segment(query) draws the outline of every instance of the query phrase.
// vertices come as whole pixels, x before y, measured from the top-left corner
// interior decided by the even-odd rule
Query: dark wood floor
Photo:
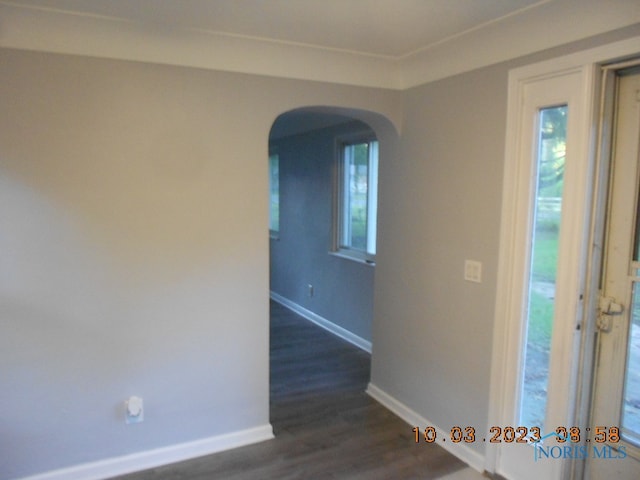
[[[235,480],[280,479],[341,479],[345,480],[368,479],[434,479],[461,469],[467,466],[435,444],[414,444],[411,427],[373,400],[364,392],[369,380],[370,355],[301,318],[279,304],[271,302],[271,398],[270,419],[276,439],[147,471],[120,477],[121,480],[193,480],[216,479]]]

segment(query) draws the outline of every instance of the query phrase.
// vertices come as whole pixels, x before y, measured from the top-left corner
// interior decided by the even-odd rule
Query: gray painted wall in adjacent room
[[[280,238],[271,240],[271,290],[281,296],[364,339],[370,342],[373,301],[374,266],[331,255],[333,224],[333,175],[336,152],[336,136],[371,130],[362,122],[350,122],[343,124],[273,140],[270,144],[279,155],[280,167]],[[314,293],[310,298],[308,291],[309,284],[313,285]]]

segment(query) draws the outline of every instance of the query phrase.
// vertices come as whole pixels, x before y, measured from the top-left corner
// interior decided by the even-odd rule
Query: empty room
[[[287,478],[564,479],[640,479],[640,293],[634,289],[640,279],[640,8],[637,0],[0,0],[0,480],[225,478],[230,479]]]

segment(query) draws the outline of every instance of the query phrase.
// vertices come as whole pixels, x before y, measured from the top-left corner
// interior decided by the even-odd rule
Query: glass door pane
[[[623,402],[622,409],[622,422],[621,422],[623,437],[627,440],[639,446],[640,446],[640,297],[639,286],[640,282],[636,280],[634,283],[632,302],[630,304],[630,314],[631,318],[628,345]]]
[[[537,158],[534,221],[530,255],[531,261],[526,316],[526,341],[521,396],[520,425],[543,427],[546,412],[551,336],[554,314],[557,266],[566,147],[567,105],[543,108],[539,112],[537,138]]]

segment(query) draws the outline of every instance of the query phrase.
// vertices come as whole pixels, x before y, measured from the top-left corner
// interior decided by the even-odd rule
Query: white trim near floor
[[[450,439],[450,431],[443,429],[426,419],[410,408],[370,382],[365,392],[371,397],[406,422],[412,427],[417,427],[422,430],[429,426],[435,427],[436,433],[436,444],[466,463],[478,472],[484,472],[485,457],[464,443],[460,443],[448,442],[445,440]],[[417,448],[428,448],[433,445],[424,443],[420,443],[414,446]]]
[[[100,480],[158,467],[169,464],[269,440],[274,438],[272,427],[269,423],[262,426],[179,444],[83,464],[26,477],[21,480]]]
[[[289,309],[295,313],[337,336],[349,342],[355,346],[369,353],[372,353],[372,343],[313,312],[286,298],[272,291],[270,293],[271,299]]]

